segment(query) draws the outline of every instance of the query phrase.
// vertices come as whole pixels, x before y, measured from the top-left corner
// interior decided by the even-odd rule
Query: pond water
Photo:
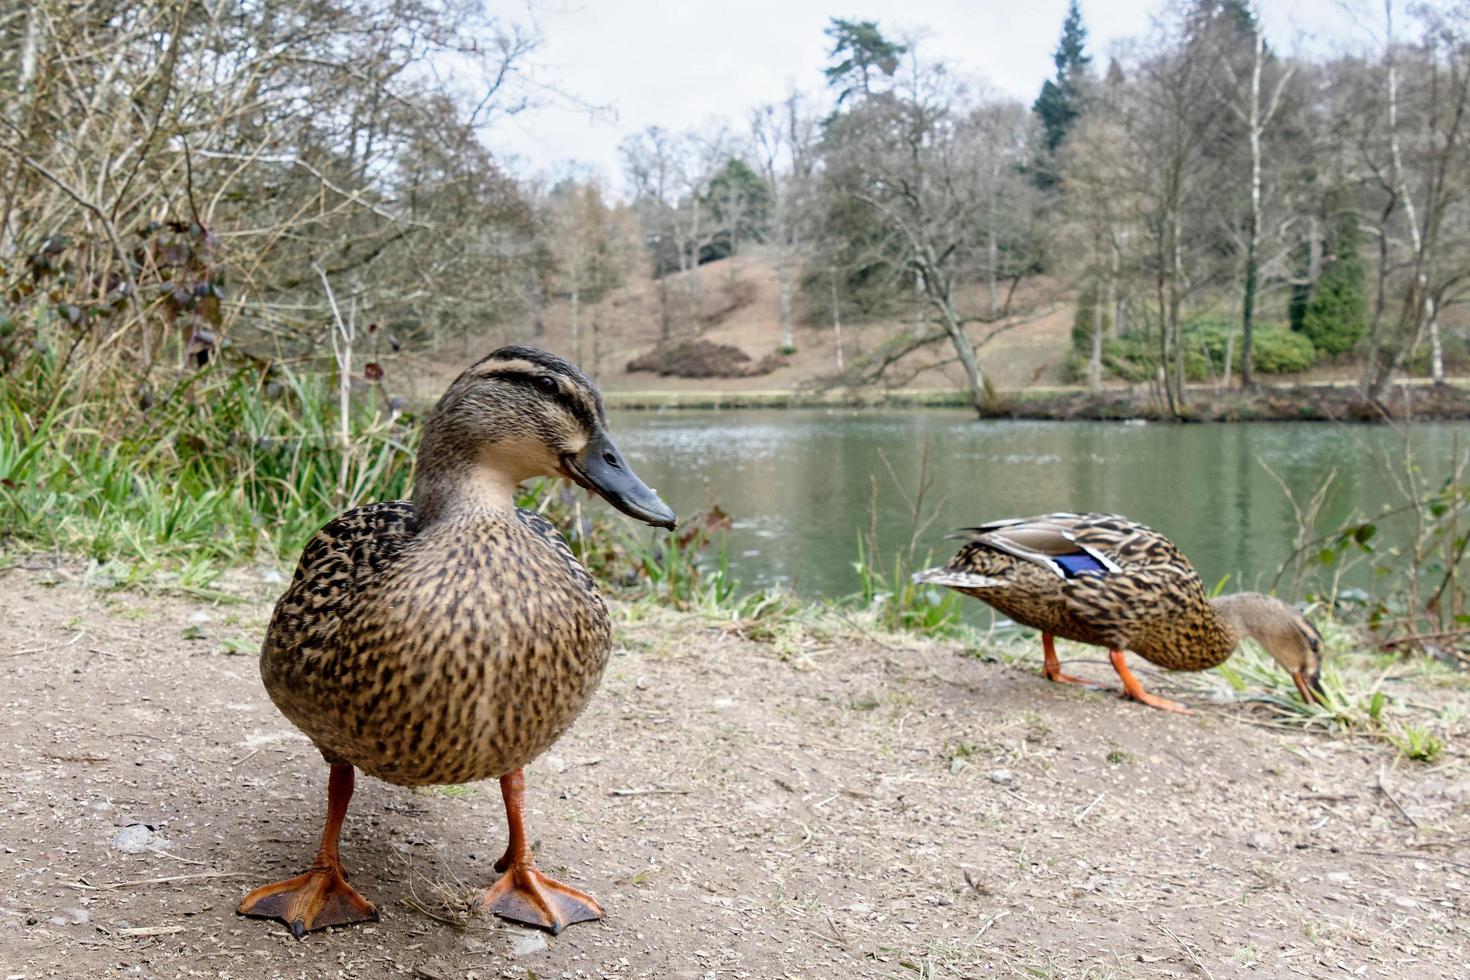
[[[936,564],[946,560],[957,545],[944,538],[952,529],[993,519],[1062,510],[1110,511],[1129,515],[1172,537],[1196,565],[1208,587],[1228,573],[1232,589],[1270,585],[1279,565],[1290,555],[1296,524],[1291,504],[1267,466],[1304,502],[1332,470],[1338,474],[1320,526],[1331,527],[1357,509],[1375,512],[1386,503],[1400,503],[1383,457],[1403,459],[1406,440],[1424,471],[1444,474],[1457,447],[1470,446],[1470,424],[1421,424],[1406,433],[1383,426],[1283,423],[1189,425],[1078,422],[976,421],[966,413],[935,410],[724,410],[613,413],[612,432],[640,475],[683,517],[716,503],[735,520],[727,548],[732,574],[747,588],[784,584],[803,594],[835,596],[856,592],[857,541],[875,511],[879,542],[887,555],[909,541],[912,521],[903,493],[915,491],[927,445],[932,484],[924,511],[939,514],[920,539],[920,555],[932,549]],[[902,492],[884,463],[885,458],[902,482]]]

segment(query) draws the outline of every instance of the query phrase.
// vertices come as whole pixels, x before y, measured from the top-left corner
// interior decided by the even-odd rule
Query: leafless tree
[[[800,260],[810,221],[810,204],[818,127],[817,119],[798,92],[792,90],[782,102],[763,105],[752,111],[750,124],[754,157],[767,186],[771,202],[771,224],[770,235],[778,283],[779,348],[787,351],[795,349],[793,297],[795,289],[796,263]]]
[[[992,410],[998,402],[993,386],[978,361],[965,324],[980,318],[962,309],[958,287],[977,275],[998,276],[1002,250],[1020,245],[1012,236],[1017,216],[1027,210],[1026,185],[1014,175],[1025,146],[1024,111],[995,99],[979,99],[943,65],[922,62],[914,55],[902,80],[889,92],[870,96],[829,125],[826,148],[826,176],[839,193],[861,203],[875,216],[888,250],[918,277],[930,311],[954,349],[966,377],[973,408],[982,413]]]
[[[5,12],[0,47],[0,265],[30,269],[32,296],[77,310],[78,350],[136,357],[146,378],[168,347],[181,352],[226,332],[247,349],[278,357],[321,347],[331,322],[315,266],[322,267],[344,304],[410,334],[480,331],[518,312],[514,300],[533,258],[531,210],[479,138],[500,114],[521,110],[530,98],[516,71],[535,47],[535,36],[460,0],[314,0],[286,6],[274,2],[233,7],[164,0],[100,7],[36,0]],[[453,61],[457,81],[440,80],[430,66]]]

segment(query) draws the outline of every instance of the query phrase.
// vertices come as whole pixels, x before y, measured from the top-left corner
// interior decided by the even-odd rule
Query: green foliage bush
[[[1256,371],[1265,374],[1283,374],[1296,373],[1310,369],[1316,362],[1317,352],[1312,341],[1306,336],[1278,326],[1256,331],[1253,338],[1253,360]],[[1240,364],[1237,349],[1236,370]]]
[[[1367,267],[1359,254],[1360,233],[1354,222],[1345,224],[1339,230],[1335,244],[1336,255],[1326,266],[1302,317],[1302,332],[1316,348],[1328,355],[1338,355],[1352,350],[1366,334],[1368,323],[1366,288]]]
[[[1072,348],[1090,357],[1091,351],[1094,312],[1097,301],[1095,287],[1088,287],[1078,297],[1071,334]],[[1106,337],[1110,324],[1110,318],[1105,310],[1100,326]]]
[[[1182,331],[1185,345],[1185,373],[1188,381],[1203,381],[1222,374],[1227,346],[1231,346],[1231,372],[1238,375],[1241,362],[1241,340],[1238,327],[1220,316],[1208,315],[1193,319],[1184,325]],[[1263,374],[1295,373],[1309,369],[1316,362],[1316,352],[1309,338],[1274,324],[1258,324],[1253,335],[1253,357],[1256,371]],[[1129,382],[1138,383],[1152,379],[1156,375],[1159,362],[1159,346],[1157,333],[1132,335],[1104,342],[1103,359],[1105,369],[1113,375]],[[1234,345],[1230,345],[1229,339],[1232,329],[1235,333]]]

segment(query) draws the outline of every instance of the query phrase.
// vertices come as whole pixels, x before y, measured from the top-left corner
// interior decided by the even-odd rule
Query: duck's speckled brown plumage
[[[236,909],[242,915],[281,920],[298,938],[313,929],[376,919],[376,908],[347,883],[338,845],[358,769],[401,785],[457,783],[500,776],[509,843],[497,867],[504,875],[482,895],[481,905],[497,915],[553,931],[604,916],[596,899],[537,870],[523,822],[524,766],[562,735],[590,700],[610,653],[610,619],[593,581],[549,522],[514,506],[516,486],[535,476],[565,477],[598,494],[623,512],[653,525],[673,529],[676,515],[628,467],[606,430],[606,413],[595,387],[574,365],[541,350],[505,346],[473,365],[451,384],[426,423],[417,458],[413,500],[359,506],[328,524],[307,544],[291,584],[276,606],[262,649],[261,670],[266,689],[285,716],[312,739],[330,764],[326,814],[318,856],[305,873],[251,890]]]
[[[422,530],[410,501],[373,504],[348,512],[321,529],[306,548],[289,589],[277,604],[262,653],[262,676],[273,701],[331,760],[348,762],[381,779],[403,785],[458,783],[502,775],[528,763],[563,734],[591,697],[606,664],[611,643],[608,615],[595,585],[551,524],[525,511],[487,511],[436,522]]]
[[[1121,569],[1106,575],[1083,574],[1069,578],[994,547],[999,541],[1037,527],[1037,522],[980,529],[946,567],[1004,579],[1009,584],[995,589],[965,590],[1017,622],[1068,639],[1114,649],[1132,650],[1157,665],[1176,670],[1203,670],[1223,662],[1239,642],[1236,633],[1214,615],[1196,571],[1172,542],[1148,527],[1112,514],[1060,515],[1047,515],[1039,521],[1070,533],[1076,544],[1103,553]]]
[[[1064,638],[1117,650],[1129,650],[1162,667],[1175,670],[1205,670],[1226,660],[1241,640],[1241,626],[1264,632],[1280,619],[1316,652],[1317,633],[1301,615],[1271,597],[1248,594],[1210,601],[1193,566],[1170,540],[1148,527],[1119,515],[1058,513],[991,523],[971,530],[970,539],[944,568],[934,570],[929,579],[981,599],[1016,622]],[[1053,562],[1071,556],[1085,562],[1099,556],[1115,567],[1066,574]],[[988,581],[969,588],[963,584],[964,576],[978,576]],[[956,573],[946,582],[944,573]]]

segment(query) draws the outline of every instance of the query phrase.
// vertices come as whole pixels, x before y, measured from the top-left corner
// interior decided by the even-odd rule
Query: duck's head
[[[590,380],[568,361],[539,349],[509,345],[495,351],[468,368],[450,386],[427,421],[420,450],[413,500],[421,520],[433,520],[464,506],[510,506],[517,484],[538,476],[564,477],[604,498],[618,510],[650,525],[673,529],[676,515],[632,470],[607,431],[606,413],[599,393]]]
[[[1322,702],[1324,694],[1320,679],[1322,640],[1317,630],[1300,612],[1276,598],[1259,593],[1248,592],[1220,597],[1211,603],[1217,611],[1241,636],[1253,638],[1290,674],[1304,701],[1309,704]]]

